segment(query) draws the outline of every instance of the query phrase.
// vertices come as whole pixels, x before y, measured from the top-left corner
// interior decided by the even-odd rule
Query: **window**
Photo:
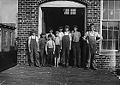
[[[10,44],[12,47],[12,32],[10,32]]]
[[[5,37],[4,35],[5,41],[5,46],[9,45],[8,44],[8,33],[9,32],[5,31]]]
[[[0,27],[0,51],[1,53],[2,45],[1,47],[2,41],[2,29]]]
[[[64,9],[64,15],[76,15],[76,9],[74,8],[68,8]]]
[[[69,15],[69,9],[64,9],[64,13],[65,15]]]
[[[114,50],[112,49],[117,50],[119,49],[119,37],[120,23],[120,1],[118,0],[103,0],[103,11],[102,26],[102,34],[103,38],[102,45],[102,49],[109,50]]]

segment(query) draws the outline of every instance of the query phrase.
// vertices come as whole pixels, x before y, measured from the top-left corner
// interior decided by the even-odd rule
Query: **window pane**
[[[103,19],[108,19],[108,9],[104,9],[103,12]]]
[[[118,50],[118,40],[114,40],[113,42],[113,46],[112,49]]]
[[[114,30],[119,30],[119,22],[114,22]]]
[[[111,8],[109,11],[109,19],[114,19],[114,14],[115,16],[114,12],[113,8],[112,10]]]
[[[108,9],[108,0],[103,0],[103,9]]]
[[[120,9],[119,11],[119,20],[120,18]]]
[[[117,39],[115,44],[116,50],[118,50],[118,45],[119,47],[118,42],[118,41]]]
[[[118,31],[114,31],[114,39],[118,39]]]
[[[120,8],[120,0],[119,2],[119,10]]]
[[[115,19],[119,19],[119,10],[115,10]]]
[[[113,30],[108,30],[108,39],[113,39]]]
[[[102,33],[103,39],[107,39],[107,30],[103,30]]]
[[[119,0],[115,0],[115,9],[119,9],[120,3],[120,1]]]
[[[114,26],[113,28],[114,22],[108,22],[108,29],[111,30],[109,29],[113,30]]]
[[[107,49],[107,41],[102,41],[102,47],[103,49]]]
[[[109,0],[109,9],[114,9],[114,0]]]
[[[112,40],[109,40],[107,44],[108,44],[107,50],[108,49],[112,49]]]
[[[102,25],[102,29],[107,29],[107,22],[103,22]]]

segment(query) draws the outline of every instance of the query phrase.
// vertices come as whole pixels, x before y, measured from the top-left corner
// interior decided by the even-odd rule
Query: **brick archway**
[[[71,1],[80,3],[86,5],[90,5],[91,3],[91,1],[89,0],[42,0],[38,2],[39,5],[47,2],[56,1]]]
[[[38,26],[38,35],[39,35],[43,32],[45,32],[46,27],[45,26],[44,17],[44,13],[42,9],[43,8],[47,8],[47,9],[52,7],[57,8],[61,8],[61,9],[65,8],[69,8],[67,7],[72,8],[76,8],[74,9],[79,8],[83,8],[84,9],[84,13],[82,15],[84,15],[84,21],[83,19],[84,24],[81,24],[85,26],[81,27],[85,30],[82,32],[86,31],[86,5],[76,2],[75,2],[71,0],[72,1],[51,1],[40,4],[39,9],[39,17],[38,15],[39,18],[38,23],[39,21]],[[79,24],[81,20],[80,19],[76,22],[79,22]],[[80,15],[82,14],[78,14]],[[58,18],[57,20],[59,20]],[[62,21],[64,21],[63,19]]]

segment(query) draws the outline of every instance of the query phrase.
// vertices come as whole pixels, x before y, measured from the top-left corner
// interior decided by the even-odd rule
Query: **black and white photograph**
[[[0,0],[0,85],[120,85],[120,0]]]

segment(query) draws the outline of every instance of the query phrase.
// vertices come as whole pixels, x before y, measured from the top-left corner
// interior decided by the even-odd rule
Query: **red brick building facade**
[[[18,30],[19,44],[18,59],[18,63],[21,64],[27,64],[26,47],[26,43],[29,33],[31,30],[32,29],[40,30],[38,29],[39,27],[39,9],[40,5],[48,2],[57,1],[67,1],[83,4],[85,7],[85,18],[86,16],[85,21],[85,31],[88,29],[86,28],[90,23],[94,23],[95,25],[96,31],[100,32],[101,34],[101,29],[102,25],[101,24],[101,5],[102,7],[101,1],[103,0],[18,0]],[[105,68],[109,69],[113,68],[110,63],[111,62],[110,58],[111,60],[111,55],[106,55],[102,54],[102,55],[97,55],[96,56],[97,67],[100,68]],[[114,62],[118,61],[117,62],[117,64],[116,62],[115,67],[120,68],[120,57],[118,56],[117,56],[115,61]],[[101,48],[101,44],[99,45],[98,46],[98,54],[99,54],[100,48]]]

